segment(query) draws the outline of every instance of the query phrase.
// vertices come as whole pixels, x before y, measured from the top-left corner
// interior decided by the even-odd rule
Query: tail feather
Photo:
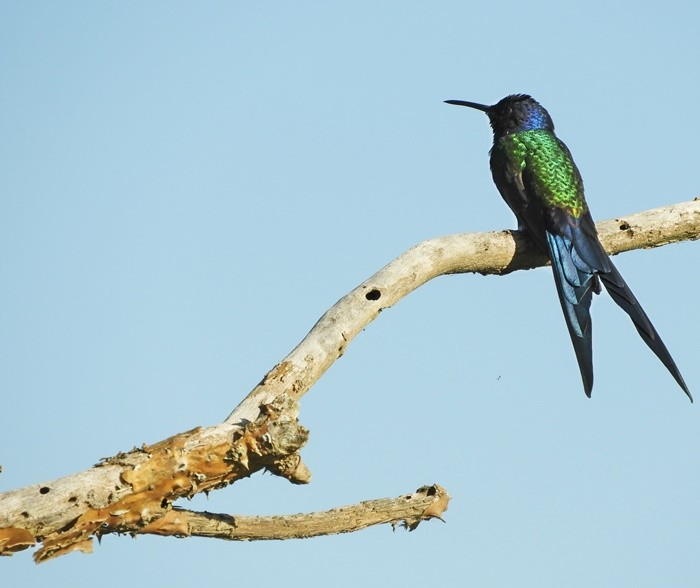
[[[592,341],[592,323],[590,315],[590,307],[593,293],[600,293],[602,283],[616,304],[628,314],[642,339],[661,361],[692,402],[692,396],[672,357],[655,328],[617,269],[603,249],[596,235],[589,226],[594,227],[592,220],[588,217],[582,222],[570,217],[551,224],[553,228],[545,233],[558,294],[581,374],[586,395],[590,397],[593,384]]]
[[[613,263],[610,261],[610,272],[600,274],[600,279],[613,300],[629,315],[642,339],[668,370],[692,402],[693,398],[681,374],[667,348],[645,312]]]
[[[590,398],[593,385],[592,338],[592,324],[590,314],[590,308],[593,292],[599,290],[599,283],[596,275],[587,263],[573,253],[571,240],[547,231],[546,235],[557,291],[579,367],[586,395]]]

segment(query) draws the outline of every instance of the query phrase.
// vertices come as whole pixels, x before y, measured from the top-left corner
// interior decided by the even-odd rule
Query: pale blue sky
[[[457,2],[71,3],[4,2],[0,10],[0,193],[0,384],[4,404],[0,416],[0,491],[84,470],[100,458],[192,427],[217,422],[299,341],[327,307],[406,248],[426,238],[450,233],[513,228],[516,222],[491,183],[487,157],[491,136],[485,115],[441,103],[450,97],[491,103],[512,92],[530,92],[548,108],[582,171],[593,215],[600,220],[697,197],[699,52],[697,3],[670,1],[653,6],[636,3]],[[91,556],[72,555],[35,568],[29,551],[0,562],[0,577],[6,586],[202,584],[272,585],[280,574],[290,586],[456,585],[541,587],[698,586],[700,544],[700,415],[607,295],[594,301],[595,386],[592,400],[585,398],[549,270],[541,269],[500,278],[465,275],[442,278],[412,294],[368,327],[302,402],[301,420],[312,432],[304,456],[315,477],[305,488],[262,474],[188,505],[212,511],[257,514],[311,511],[408,491],[438,481],[454,495],[445,523],[429,522],[410,534],[381,527],[351,535],[294,542],[248,544],[107,536]],[[696,398],[700,398],[700,367],[697,357],[697,242],[619,256],[616,262],[663,336]]]

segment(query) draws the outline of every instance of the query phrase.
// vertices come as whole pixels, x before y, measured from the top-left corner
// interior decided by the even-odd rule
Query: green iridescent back
[[[541,199],[544,204],[566,209],[571,215],[577,218],[588,210],[584,197],[583,183],[580,175],[567,148],[556,137],[551,131],[538,129],[517,132],[503,136],[499,140],[508,160],[510,170],[515,173],[526,171],[528,180],[534,189],[529,193]]]

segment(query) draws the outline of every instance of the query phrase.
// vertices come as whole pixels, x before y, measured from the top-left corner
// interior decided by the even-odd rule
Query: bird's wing
[[[598,239],[595,226],[583,200],[583,183],[566,145],[554,137],[562,155],[562,161],[572,162],[571,173],[557,180],[565,183],[556,187],[568,193],[577,195],[576,201],[583,205],[583,212],[575,216],[569,209],[547,203],[546,195],[541,194],[543,184],[535,182],[534,171],[529,168],[527,158],[520,169],[503,173],[504,199],[524,202],[519,217],[522,224],[548,255],[551,261],[557,292],[577,359],[586,394],[590,396],[593,384],[591,301],[593,293],[600,293],[600,283],[597,273],[610,271],[610,262]]]
[[[536,243],[543,253],[547,253],[547,244],[543,237],[544,231],[542,208],[537,199],[528,196],[523,180],[523,170],[513,165],[502,147],[493,146],[490,162],[493,179],[502,197],[516,216],[518,223],[518,230],[527,232],[530,238]]]

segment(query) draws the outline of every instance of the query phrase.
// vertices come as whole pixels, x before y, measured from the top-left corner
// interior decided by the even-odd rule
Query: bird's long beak
[[[446,100],[443,102],[454,105],[459,105],[464,106],[482,111],[488,113],[491,107],[490,106],[472,102],[459,100]]]

